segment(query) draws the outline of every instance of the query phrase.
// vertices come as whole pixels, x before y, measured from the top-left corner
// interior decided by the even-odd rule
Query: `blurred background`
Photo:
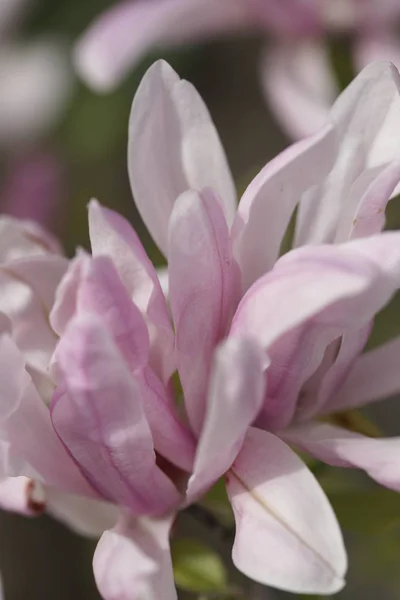
[[[274,90],[288,83],[284,77],[300,77],[301,93],[316,92],[314,111],[323,112],[323,99],[328,101],[351,80],[361,60],[371,55],[371,47],[359,44],[360,33],[369,30],[365,23],[334,21],[329,14],[329,25],[311,41],[304,33],[270,26],[249,28],[239,36],[225,31],[224,36],[181,47],[147,51],[114,89],[98,94],[77,78],[72,58],[74,45],[95,18],[114,3],[110,0],[0,0],[0,210],[21,218],[34,218],[60,237],[69,256],[77,246],[88,247],[86,206],[92,197],[126,215],[137,229],[155,263],[162,261],[134,209],[126,168],[127,125],[131,103],[142,74],[155,58],[164,57],[182,76],[194,83],[209,108],[223,142],[240,192],[261,167],[302,133],[289,114],[281,115]],[[91,562],[95,542],[82,539],[46,516],[33,520],[2,513],[0,517],[0,563],[6,600],[93,600],[99,598],[92,579]],[[376,599],[391,600],[400,599],[400,498],[392,492],[380,491],[358,475],[337,471],[333,474],[328,468],[318,474],[337,511],[348,542],[350,566],[347,588],[337,596],[338,600]],[[199,538],[222,552],[228,579],[247,590],[244,597],[254,600],[280,599],[288,596],[242,580],[230,565],[227,541],[216,526],[205,528],[196,516],[186,515],[177,523],[176,538]],[[218,592],[221,565],[217,560],[209,583],[210,572],[181,573],[182,599],[235,598]],[[395,421],[400,413],[395,399],[364,416],[372,426],[390,434],[400,433]],[[394,301],[377,320],[372,345],[387,339],[399,332],[399,303]],[[396,28],[390,13],[391,33],[383,39],[384,25],[368,41],[382,40],[377,53],[396,59]],[[396,228],[400,223],[400,209],[394,200],[389,207],[388,228]],[[179,562],[191,550],[190,542],[183,542],[176,552],[177,570],[187,568]],[[331,80],[324,85],[329,97],[319,98],[322,60]],[[282,35],[286,53],[279,52],[275,41]],[[294,111],[305,98],[291,95]],[[308,63],[295,64],[295,57],[302,59],[304,47]],[[269,80],[262,75],[266,64],[270,70]],[[332,4],[345,5],[346,1],[330,0]],[[277,74],[273,68],[281,63],[283,69]],[[289,52],[294,42],[295,54]]]

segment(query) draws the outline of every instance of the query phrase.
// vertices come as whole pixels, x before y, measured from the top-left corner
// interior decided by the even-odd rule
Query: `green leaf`
[[[329,494],[329,499],[334,509],[340,523],[346,529],[369,534],[379,533],[400,524],[400,494],[386,489],[374,489],[372,490],[356,490],[333,493]]]
[[[222,561],[220,557],[217,553],[200,542],[190,539],[181,539],[173,542],[171,551],[176,585],[181,588],[187,591],[202,593],[203,592],[225,592],[229,591],[228,586],[227,575]]]

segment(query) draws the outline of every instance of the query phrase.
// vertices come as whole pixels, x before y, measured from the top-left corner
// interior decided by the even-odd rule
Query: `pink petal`
[[[351,186],[366,169],[383,165],[397,158],[398,148],[393,143],[393,131],[400,131],[399,73],[391,63],[373,63],[364,69],[346,90],[339,97],[330,111],[329,120],[334,126],[339,144],[335,163],[328,179],[322,179],[321,183],[304,196],[299,206],[299,212],[297,217],[295,242],[297,246],[308,244],[329,243],[334,241],[339,223],[347,204]]]
[[[245,339],[229,339],[220,346],[215,355],[204,424],[200,435],[192,477],[189,481],[187,493],[190,502],[199,496],[229,469],[241,448],[247,429],[255,419],[262,405],[264,390],[264,371],[266,360],[263,353],[253,341]]]
[[[78,290],[81,280],[84,263],[87,258],[86,255],[80,254],[71,261],[68,268],[56,289],[54,301],[49,317],[52,329],[60,336],[63,334],[69,322],[75,314],[77,309],[77,296]]]
[[[108,600],[177,600],[177,594],[175,589],[169,545],[169,534],[171,523],[170,519],[159,520],[144,518],[134,520],[122,517],[115,528],[104,533],[99,542],[95,553],[93,563],[95,579],[102,598]]]
[[[45,497],[41,485],[33,480],[23,476],[17,477],[7,477],[0,481],[0,505],[1,509],[18,513],[27,516],[36,516],[41,514],[45,508]]]
[[[344,382],[332,399],[324,408],[324,412],[333,412],[360,407],[375,401],[397,395],[400,390],[400,371],[399,367],[400,345],[400,339],[396,338],[382,346],[360,355]]]
[[[369,476],[382,485],[400,492],[400,463],[398,459],[400,455],[400,438],[377,439],[368,437],[337,427],[322,423],[310,423],[286,430],[282,435],[287,442],[310,454],[320,460],[334,466],[359,468],[365,470]]]
[[[266,99],[273,111],[284,128],[293,139],[300,139],[316,133],[326,123],[331,106],[339,92],[331,68],[328,55],[321,40],[307,38],[303,40],[293,39],[285,42],[285,40],[268,47],[264,54],[261,70],[262,83]]]
[[[179,495],[172,483],[156,465],[154,448],[150,430],[143,410],[140,392],[109,334],[94,317],[82,316],[72,320],[58,347],[57,355],[65,386],[61,386],[52,400],[52,421],[55,429],[70,453],[88,479],[104,498],[130,508],[134,513],[143,514],[161,513],[179,502]]]
[[[278,429],[286,426],[292,419],[299,402],[300,391],[322,362],[327,348],[330,343],[348,332],[356,331],[368,325],[376,312],[385,305],[399,286],[400,255],[398,251],[400,236],[390,233],[359,240],[339,246],[306,247],[292,252],[280,259],[273,270],[253,286],[242,300],[233,320],[231,335],[253,335],[267,351],[271,362],[268,372],[268,382],[267,395],[260,423],[264,427]]]
[[[115,212],[101,207],[97,202],[91,201],[89,208],[89,227],[93,255],[97,256],[102,254],[110,257],[130,295],[133,301],[146,317],[151,340],[151,365],[163,381],[167,381],[175,368],[174,355],[174,337],[166,302],[156,272],[143,247],[137,235],[128,222]]]
[[[322,25],[321,12],[318,0],[288,0],[284,3],[279,0],[248,0],[248,2],[255,12],[255,15],[262,24],[274,33],[290,35],[292,36],[301,34],[306,35],[316,35],[321,32]]]
[[[197,434],[200,430],[204,417],[207,383],[213,351],[216,345],[225,335],[237,302],[239,291],[239,270],[233,257],[228,229],[219,203],[211,190],[204,190],[203,192],[189,191],[178,198],[171,217],[169,236],[169,289],[171,309],[175,325],[177,362],[185,398],[185,404],[191,426]]]
[[[12,453],[24,459],[40,476],[45,483],[83,495],[94,496],[95,492],[91,489],[69,457],[52,428],[49,412],[38,395],[28,375],[25,370],[23,357],[11,339],[4,334],[0,339],[0,379],[2,386],[0,393],[0,430],[2,438],[9,443]]]
[[[129,132],[128,163],[131,186],[136,205],[153,238],[165,255],[169,255],[168,244],[168,223],[175,201],[180,194],[192,188],[199,190],[206,187],[211,187],[219,194],[229,226],[232,222],[236,209],[236,192],[225,154],[219,137],[206,106],[193,86],[180,78],[165,61],[157,61],[146,73],[139,87],[134,100],[130,117]]]
[[[281,243],[292,214],[303,193],[327,174],[333,163],[335,145],[331,127],[329,126],[315,136],[292,146],[266,165],[251,183],[245,192],[240,202],[232,230],[232,235],[235,256],[241,266],[244,288],[246,289],[271,268],[279,256]]]
[[[250,14],[246,2],[234,0],[156,0],[138,0],[134,2],[121,2],[100,16],[90,27],[78,42],[75,52],[75,62],[79,72],[88,84],[98,91],[104,92],[114,88],[132,67],[154,46],[163,46],[194,41],[231,30],[240,29],[250,24]]]
[[[249,577],[264,584],[297,593],[308,593],[331,594],[340,590],[344,584],[343,578],[347,567],[346,555],[339,527],[331,507],[316,479],[294,452],[273,434],[250,428],[242,449],[227,477],[227,488],[234,512],[236,523],[236,534],[232,557],[237,568]]]
[[[80,535],[97,538],[101,536],[105,530],[112,528],[115,524],[119,515],[119,509],[114,505],[103,501],[91,499],[73,494],[70,494],[53,487],[46,489],[46,512]]]
[[[21,258],[37,255],[46,255],[50,253],[60,254],[60,247],[56,239],[44,230],[37,224],[32,221],[25,221],[2,215],[0,219],[0,261],[5,262]]]

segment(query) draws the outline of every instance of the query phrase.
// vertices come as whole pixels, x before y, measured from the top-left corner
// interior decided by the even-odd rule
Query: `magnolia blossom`
[[[262,61],[261,80],[268,102],[287,131],[295,140],[314,133],[322,126],[339,91],[324,43],[324,36],[328,34],[350,34],[353,39],[353,61],[357,72],[373,60],[390,60],[400,65],[400,48],[397,37],[397,26],[400,22],[400,3],[396,0],[292,0],[284,2],[280,0],[125,0],[108,10],[93,23],[78,42],[75,53],[76,68],[89,85],[99,91],[107,91],[115,86],[150,48],[189,43],[206,38],[251,31],[264,31],[272,37]]]
[[[232,555],[236,567],[256,581],[293,592],[331,594],[344,585],[346,556],[338,523],[326,497],[314,476],[288,443],[330,464],[363,469],[380,484],[400,490],[399,439],[371,439],[340,427],[334,414],[399,392],[398,340],[361,355],[375,315],[400,287],[400,232],[382,233],[385,207],[400,179],[400,160],[396,142],[400,124],[395,108],[399,105],[399,74],[391,64],[377,63],[366,68],[334,105],[326,125],[318,134],[289,148],[260,171],[236,206],[235,188],[221,143],[207,110],[195,89],[161,61],[146,73],[134,100],[129,127],[129,173],[135,202],[153,238],[168,260],[168,303],[154,269],[132,227],[122,217],[93,200],[89,207],[90,255],[81,250],[69,264],[52,239],[30,224],[4,220],[1,238],[0,435],[2,450],[1,506],[30,514],[47,509],[80,532],[96,534],[103,531],[94,558],[94,573],[101,595],[107,600],[177,600],[169,550],[170,526],[178,512],[197,500],[223,476],[237,525]],[[298,210],[293,250],[279,259],[283,236],[296,206]],[[178,373],[184,401],[177,404],[170,379]]]

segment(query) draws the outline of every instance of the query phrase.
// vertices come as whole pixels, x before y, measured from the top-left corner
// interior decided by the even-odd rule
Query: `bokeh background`
[[[127,126],[131,102],[141,76],[156,57],[165,57],[181,75],[195,84],[208,106],[224,144],[239,190],[243,190],[254,174],[270,159],[290,143],[265,101],[259,82],[259,55],[266,42],[265,36],[249,35],[148,55],[116,90],[106,95],[98,95],[88,89],[74,74],[71,57],[74,42],[95,16],[113,3],[107,0],[0,0],[0,210],[20,217],[37,219],[60,237],[69,256],[80,246],[88,247],[86,206],[91,197],[125,214],[136,227],[154,261],[160,264],[162,260],[140,221],[131,196],[126,167]],[[400,497],[391,492],[380,491],[358,475],[338,471],[334,474],[328,468],[318,473],[331,497],[344,529],[350,554],[350,568],[347,588],[337,596],[338,600],[395,600],[400,598]],[[99,598],[90,572],[94,542],[79,537],[46,516],[32,520],[2,513],[0,517],[0,567],[3,577],[6,600],[93,600]],[[193,515],[184,515],[177,524],[176,537],[197,537],[221,550],[230,578],[246,589],[245,597],[251,600],[271,600],[290,597],[245,581],[236,574],[230,564],[226,542],[217,527],[206,527]],[[351,39],[345,34],[325,39],[337,82],[342,87],[351,79],[353,72],[350,55]],[[390,434],[399,433],[397,399],[365,415],[369,425]],[[378,318],[372,343],[383,341],[399,333],[399,303],[395,301]],[[400,226],[400,209],[393,200],[388,213],[388,228]],[[230,596],[182,591],[181,599],[235,598]]]

